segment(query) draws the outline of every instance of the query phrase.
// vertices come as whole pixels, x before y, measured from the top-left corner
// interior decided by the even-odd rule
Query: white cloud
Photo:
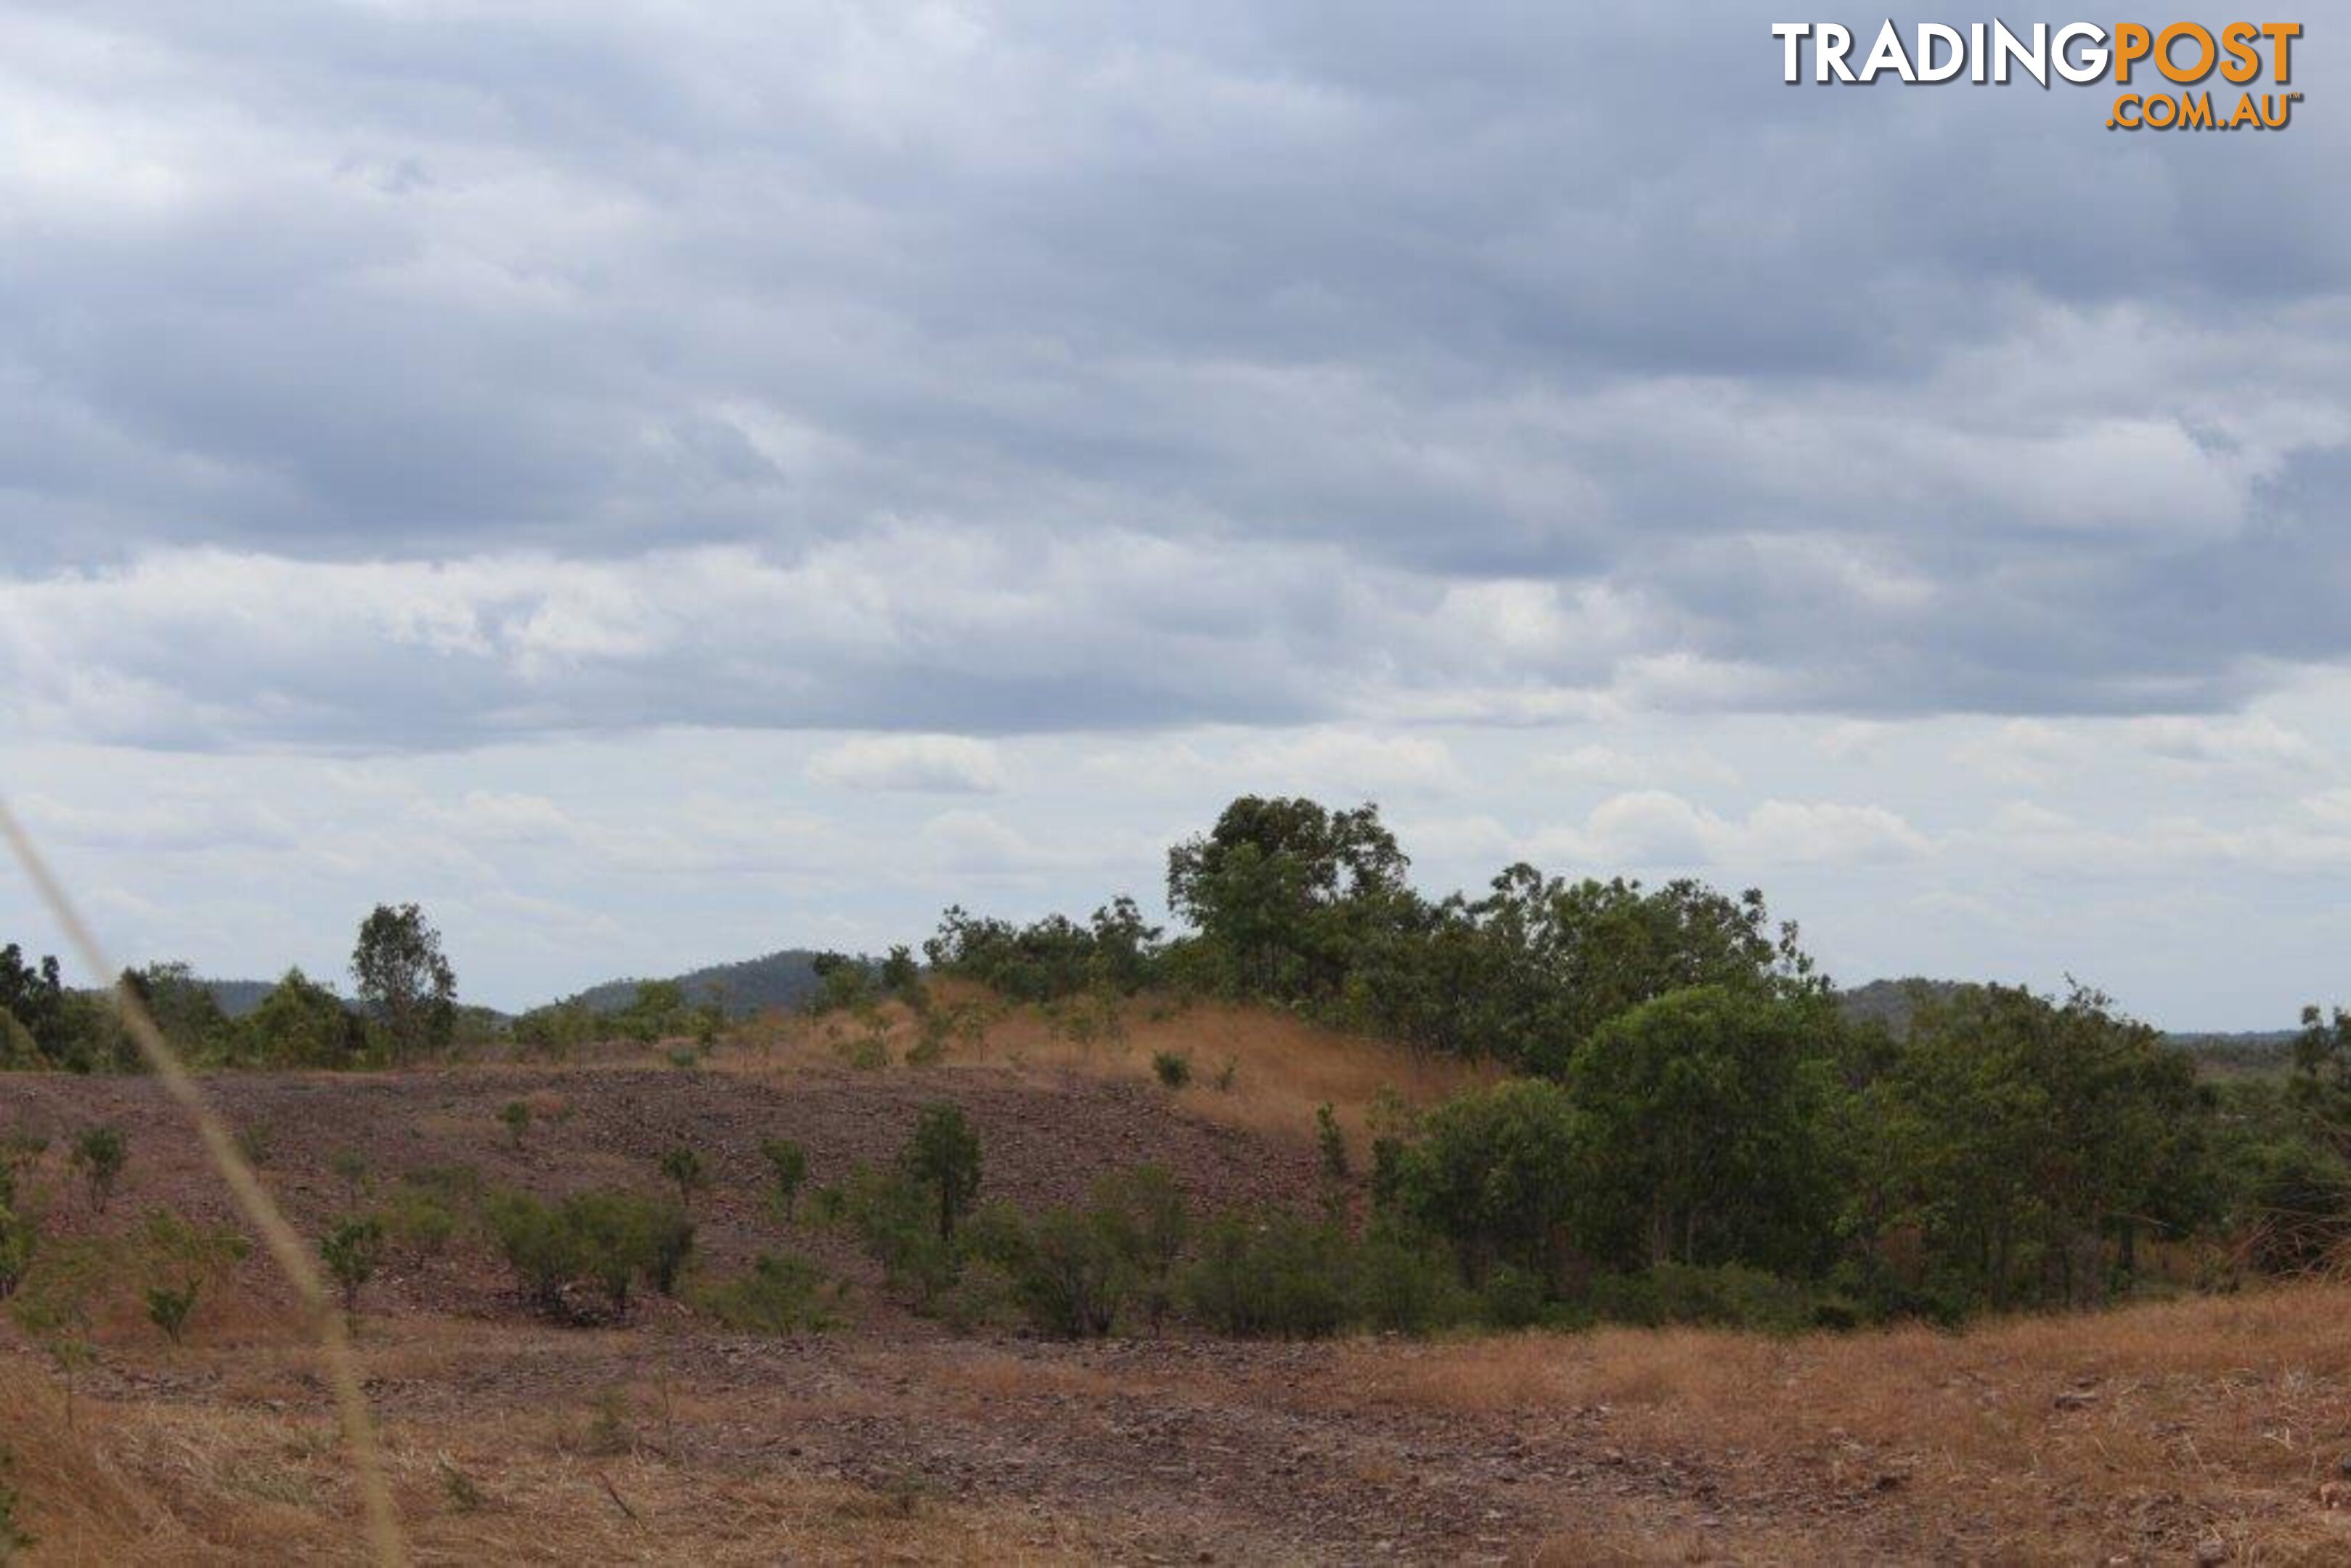
[[[841,789],[901,791],[914,793],[993,793],[1004,787],[998,748],[987,742],[966,737],[941,735],[855,737],[818,754],[807,766],[806,776],[813,782]]]
[[[1898,814],[1882,806],[1767,800],[1739,818],[1725,817],[1666,789],[1643,789],[1617,794],[1595,806],[1581,825],[1538,833],[1532,843],[1538,852],[1590,865],[1622,864],[1661,869],[1740,868],[1771,865],[1842,866],[1916,859],[1933,853],[1934,843]]]

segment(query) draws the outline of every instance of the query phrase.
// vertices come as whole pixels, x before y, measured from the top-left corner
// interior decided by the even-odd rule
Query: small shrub
[[[258,1170],[269,1165],[273,1153],[273,1140],[267,1129],[257,1126],[240,1128],[235,1136],[238,1151],[247,1163]]]
[[[138,1238],[143,1269],[150,1277],[142,1294],[149,1319],[175,1345],[180,1343],[203,1289],[250,1249],[248,1242],[233,1229],[198,1228],[170,1208],[158,1207],[148,1212]]]
[[[490,1203],[488,1218],[497,1246],[537,1310],[557,1319],[575,1316],[565,1293],[574,1286],[589,1285],[602,1292],[615,1316],[626,1319],[632,1284],[641,1279],[665,1294],[674,1291],[694,1246],[694,1228],[681,1209],[624,1192],[603,1189],[575,1194],[551,1207],[522,1192],[501,1194]]]
[[[438,1468],[444,1492],[453,1511],[461,1513],[475,1513],[485,1507],[487,1500],[484,1490],[473,1478],[446,1456],[442,1456]]]
[[[1228,1056],[1218,1068],[1213,1081],[1215,1088],[1221,1092],[1232,1092],[1236,1086],[1238,1062],[1237,1057]]]
[[[694,1195],[710,1186],[709,1175],[697,1151],[682,1144],[666,1151],[660,1156],[659,1168],[679,1189],[681,1207],[690,1207]]]
[[[1340,1228],[1282,1211],[1253,1213],[1228,1211],[1211,1222],[1184,1283],[1185,1299],[1194,1314],[1213,1330],[1235,1336],[1310,1338],[1333,1333],[1346,1320],[1350,1291],[1346,1239]]]
[[[1531,1327],[1541,1320],[1544,1310],[1543,1282],[1534,1273],[1512,1264],[1505,1263],[1495,1266],[1489,1272],[1479,1293],[1480,1312],[1487,1322],[1499,1329],[1515,1330]]]
[[[127,1140],[120,1128],[110,1124],[88,1128],[76,1139],[69,1155],[69,1163],[84,1181],[93,1207],[102,1213],[107,1207],[127,1161]]]
[[[361,1291],[379,1269],[385,1239],[385,1227],[380,1218],[370,1217],[345,1219],[321,1241],[319,1253],[341,1296],[347,1314],[357,1315]]]
[[[698,1046],[677,1046],[670,1049],[667,1053],[668,1061],[675,1069],[690,1071],[700,1068],[702,1061],[702,1048]]]
[[[419,1262],[444,1252],[459,1227],[458,1214],[444,1197],[425,1186],[404,1182],[385,1203],[381,1220],[386,1239]]]
[[[56,1364],[64,1381],[68,1420],[71,1422],[78,1371],[95,1361],[98,1348],[93,1338],[95,1314],[99,1299],[109,1291],[114,1281],[115,1248],[112,1242],[85,1238],[47,1247],[9,1306],[10,1314],[17,1325]]]
[[[631,1452],[634,1447],[634,1438],[626,1391],[616,1385],[609,1385],[600,1391],[595,1413],[587,1428],[584,1446],[590,1453],[611,1456]]]
[[[1804,1286],[1763,1270],[1739,1265],[1710,1267],[1662,1263],[1638,1275],[1604,1275],[1593,1281],[1589,1293],[1593,1312],[1603,1319],[1652,1327],[1677,1325],[1716,1326],[1780,1333],[1794,1333],[1815,1325],[1820,1304]]]
[[[143,1294],[149,1321],[162,1332],[174,1347],[182,1343],[187,1321],[195,1304],[198,1291],[192,1283],[178,1286],[151,1285]]]
[[[1043,1333],[1065,1339],[1108,1334],[1132,1287],[1132,1270],[1105,1210],[1052,1207],[1032,1216],[1022,1216],[1006,1205],[997,1205],[975,1221],[974,1249],[1006,1273],[1016,1301],[1031,1324]]]
[[[889,1068],[891,1061],[886,1024],[876,1018],[862,1033],[852,1036],[835,1035],[835,1051],[845,1064],[857,1071],[876,1071]]]
[[[901,1170],[932,1195],[941,1240],[952,1240],[957,1220],[972,1207],[981,1183],[981,1151],[979,1138],[959,1107],[946,1102],[923,1107],[909,1142],[900,1157]]]
[[[1177,1269],[1190,1233],[1190,1216],[1185,1195],[1170,1171],[1163,1166],[1145,1165],[1102,1177],[1094,1186],[1093,1200],[1096,1211],[1104,1215],[1132,1275],[1132,1293],[1154,1330],[1160,1327],[1175,1301]]]
[[[0,1448],[0,1565],[12,1562],[16,1554],[37,1544],[37,1540],[22,1524],[18,1517],[19,1497],[7,1479],[14,1463],[13,1456],[5,1448]]]
[[[35,1219],[5,1204],[0,1204],[0,1301],[13,1296],[32,1267],[38,1240],[38,1228]]]
[[[1475,1304],[1460,1283],[1458,1270],[1448,1249],[1439,1241],[1379,1226],[1361,1243],[1353,1261],[1353,1315],[1373,1330],[1419,1335],[1461,1323],[1472,1314]]]
[[[1351,1164],[1346,1138],[1338,1122],[1332,1103],[1326,1103],[1318,1105],[1316,1113],[1316,1137],[1321,1166],[1325,1178],[1333,1183],[1344,1183],[1351,1176]]]
[[[908,1066],[925,1067],[934,1064],[944,1058],[952,1035],[963,1014],[962,1007],[950,1010],[935,1009],[926,1006],[919,1010],[919,1030],[916,1040],[906,1051],[905,1060]]]
[[[524,1101],[518,1099],[505,1103],[499,1113],[499,1119],[508,1134],[510,1146],[520,1150],[532,1119],[530,1106]]]
[[[740,1332],[778,1335],[826,1330],[839,1325],[838,1309],[845,1293],[838,1281],[829,1281],[815,1265],[797,1255],[759,1255],[749,1271],[704,1290],[700,1301],[704,1309],[727,1328]]]
[[[962,1276],[962,1252],[937,1225],[935,1196],[905,1170],[882,1171],[862,1168],[854,1172],[841,1193],[840,1203],[844,1220],[859,1237],[869,1255],[883,1268],[886,1285],[917,1312],[932,1312]]]
[[[807,1180],[808,1162],[805,1151],[798,1143],[785,1139],[769,1139],[761,1144],[761,1153],[771,1170],[771,1195],[776,1207],[787,1222],[792,1218],[799,1193]]]
[[[329,1169],[344,1185],[346,1207],[358,1207],[367,1182],[369,1168],[364,1155],[355,1149],[344,1146],[336,1150],[329,1159]]]
[[[1186,1054],[1170,1051],[1162,1051],[1154,1055],[1152,1065],[1155,1077],[1162,1085],[1171,1090],[1179,1090],[1188,1085],[1192,1077],[1191,1061]]]

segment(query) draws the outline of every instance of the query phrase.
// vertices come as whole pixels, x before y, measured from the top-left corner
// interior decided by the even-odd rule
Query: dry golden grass
[[[446,1423],[390,1422],[384,1431],[387,1470],[418,1563],[1060,1563],[1089,1556],[1073,1529],[1030,1516],[945,1504],[914,1485],[889,1488],[673,1464],[645,1447],[604,1454],[581,1448],[538,1411],[483,1408]],[[77,1399],[70,1425],[57,1384],[25,1364],[0,1365],[0,1429],[12,1454],[20,1521],[36,1538],[27,1563],[85,1564],[364,1561],[348,1463],[325,1413],[292,1416],[266,1405]]]
[[[1154,1059],[1163,1051],[1183,1056],[1192,1070],[1189,1086],[1171,1092],[1174,1103],[1193,1115],[1239,1130],[1293,1141],[1313,1138],[1318,1107],[1329,1103],[1361,1155],[1367,1141],[1365,1117],[1383,1096],[1393,1092],[1411,1107],[1425,1107],[1496,1074],[1490,1067],[1412,1052],[1394,1043],[1337,1031],[1262,1008],[1148,998],[1125,1000],[1106,1017],[1003,1003],[966,984],[946,980],[933,985],[937,1007],[967,1009],[972,1024],[951,1033],[940,1061],[923,1071],[972,1067],[1008,1069],[1046,1078],[1064,1071],[1113,1081],[1155,1083]],[[867,1031],[867,1026],[841,1016],[815,1019],[778,1015],[758,1019],[736,1031],[711,1064],[723,1070],[762,1072],[837,1062]],[[879,1010],[892,1071],[900,1071],[921,1035],[916,1019],[894,1002]]]
[[[1389,1406],[1484,1416],[1573,1412],[1598,1420],[1611,1441],[1824,1478],[1830,1489],[1898,1488],[1904,1511],[1948,1515],[1972,1555],[2019,1561],[2081,1560],[2122,1522],[2171,1549],[2227,1548],[2231,1562],[2351,1561],[2351,1484],[2341,1479],[2351,1451],[2351,1290],[2329,1284],[2124,1309],[2110,1313],[2001,1322],[1954,1335],[1916,1326],[1850,1336],[1780,1339],[1697,1330],[1524,1335],[1429,1347],[1355,1346],[1312,1396],[1349,1406]],[[1673,1542],[1648,1539],[1615,1561],[1682,1561]],[[1559,1561],[1611,1561],[1561,1545]],[[1753,1561],[1777,1555],[1759,1542]]]

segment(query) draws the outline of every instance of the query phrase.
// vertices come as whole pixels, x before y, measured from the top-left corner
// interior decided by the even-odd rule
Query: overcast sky
[[[1381,802],[1431,891],[1480,884],[1505,862],[1762,886],[1841,981],[1907,973],[2098,985],[2168,1027],[2273,1028],[2351,988],[2351,219],[2336,34],[2307,10],[2290,131],[2170,136],[2105,130],[2110,87],[1785,88],[1763,5],[941,0],[937,3],[49,3],[0,10],[0,780],[126,957],[185,957],[210,973],[341,972],[357,920],[379,898],[426,904],[472,996],[502,1005],[778,947],[919,940],[946,902],[1023,916],[1161,890],[1165,847],[1245,789]],[[60,945],[14,874],[0,880],[0,937]]]

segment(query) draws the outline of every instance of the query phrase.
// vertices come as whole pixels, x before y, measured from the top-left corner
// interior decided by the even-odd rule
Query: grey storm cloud
[[[2351,461],[2351,216],[2322,196],[2347,150],[2338,116],[2255,137],[2109,133],[2099,89],[1785,88],[1761,6],[950,4],[852,5],[0,7],[0,703],[53,731],[182,746],[434,747],[658,722],[985,732],[1311,719],[1570,690],[1674,706],[1904,713],[2189,711],[2238,704],[2281,665],[2351,658],[2339,479]],[[2333,78],[2313,38],[2295,84],[2322,101]]]

